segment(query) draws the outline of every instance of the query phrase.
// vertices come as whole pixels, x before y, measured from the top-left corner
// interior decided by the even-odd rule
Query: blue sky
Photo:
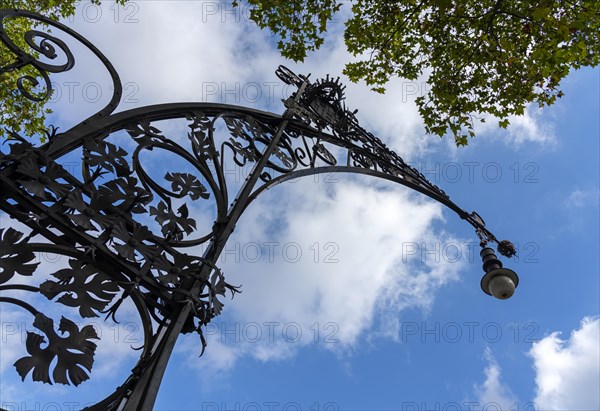
[[[450,140],[425,135],[413,99],[428,88],[424,82],[391,81],[387,95],[374,94],[362,85],[347,85],[347,105],[358,110],[361,123],[448,193],[462,208],[479,212],[495,236],[517,243],[518,261],[504,261],[522,280],[513,298],[502,302],[483,294],[478,286],[482,273],[476,238],[470,226],[440,205],[403,187],[359,177],[330,175],[288,183],[267,192],[246,211],[219,263],[230,283],[243,285],[243,293],[226,302],[224,312],[207,331],[209,346],[201,359],[198,336],[183,336],[178,342],[156,403],[156,410],[600,410],[599,302],[599,145],[600,83],[598,70],[583,69],[572,73],[563,83],[564,97],[549,109],[529,108],[525,117],[513,119],[507,131],[486,125],[466,148],[456,149]],[[339,36],[343,24],[335,23],[322,50],[309,56],[303,65],[283,60],[273,46],[273,39],[221,2],[132,2],[123,9],[106,2],[101,8],[82,2],[70,24],[99,47],[119,71],[126,90],[119,111],[169,101],[218,101],[282,113],[280,98],[290,93],[273,74],[282,63],[314,79],[330,74],[339,76],[348,57]],[[121,325],[97,323],[106,337],[99,346],[91,380],[77,388],[20,381],[11,363],[25,354],[22,337],[31,328],[29,315],[1,306],[0,406],[9,409],[72,409],[107,395],[126,378],[137,357],[129,348],[142,337],[132,308],[125,305]],[[59,90],[49,122],[67,129],[103,106],[110,91],[104,74],[82,50],[73,72],[53,77]],[[211,224],[210,207],[198,204],[192,210],[201,223]],[[56,270],[64,262],[45,259],[41,271]],[[166,157],[151,164],[158,170],[175,167]],[[162,124],[176,139],[181,125]],[[2,227],[17,226],[3,214]],[[57,319],[61,309],[47,305]],[[232,168],[233,181],[244,173]]]

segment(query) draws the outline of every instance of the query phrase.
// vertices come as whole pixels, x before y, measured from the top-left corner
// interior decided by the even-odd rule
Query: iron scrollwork
[[[160,362],[165,335],[198,332],[203,353],[206,343],[201,329],[223,310],[222,297],[239,293],[238,287],[228,283],[215,262],[240,213],[262,192],[288,179],[324,172],[352,172],[370,175],[403,184],[445,204],[473,226],[482,243],[498,242],[500,253],[509,257],[515,253],[511,243],[497,241],[477,213],[467,213],[450,200],[448,195],[359,125],[355,113],[345,107],[343,87],[338,80],[327,77],[311,83],[307,76],[297,75],[281,65],[276,72],[281,80],[298,88],[284,103],[287,109],[282,116],[241,107],[204,103],[150,106],[113,114],[121,95],[122,86],[113,65],[87,40],[60,23],[27,11],[0,10],[0,39],[15,55],[15,62],[0,69],[0,74],[34,66],[46,84],[46,99],[52,88],[48,74],[72,70],[75,60],[65,41],[37,30],[25,33],[25,41],[34,52],[22,51],[6,32],[4,22],[8,18],[29,18],[56,28],[82,43],[97,56],[112,76],[115,91],[106,107],[69,130],[58,134],[54,128],[49,142],[37,147],[13,131],[0,156],[0,209],[30,229],[28,236],[14,228],[0,228],[0,302],[18,306],[34,315],[33,326],[46,336],[29,332],[25,343],[27,354],[13,364],[23,380],[31,373],[33,381],[78,385],[90,377],[98,336],[90,326],[78,327],[73,320],[62,317],[55,332],[55,321],[21,299],[9,296],[12,291],[30,291],[77,311],[83,319],[103,315],[114,320],[124,299],[132,299],[145,332],[140,357],[128,380],[110,396],[90,409],[117,409],[136,397],[137,386],[146,383]],[[58,270],[37,287],[21,283],[19,278],[32,276],[40,266],[33,259],[37,251],[67,256],[69,267]],[[239,167],[254,165],[257,180],[230,203],[225,167],[228,161]],[[161,150],[177,158],[186,170],[169,170],[160,177],[144,166],[143,155]],[[190,209],[195,202],[210,203],[216,209],[214,226],[201,233]],[[167,119],[186,120],[189,133],[175,142],[154,123]],[[81,176],[67,171],[58,159],[75,149],[81,149]],[[60,66],[40,62],[35,53],[54,59],[58,48],[67,58]],[[22,77],[14,87],[28,99],[39,99],[27,91],[23,82],[37,83],[35,79]],[[201,257],[185,253],[186,248],[205,244],[208,251]],[[172,328],[182,317],[184,323],[177,329]],[[131,153],[122,147],[134,145]]]

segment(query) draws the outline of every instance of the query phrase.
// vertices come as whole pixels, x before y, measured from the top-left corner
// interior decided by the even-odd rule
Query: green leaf
[[[533,11],[532,16],[534,20],[541,20],[547,18],[551,11],[551,8],[545,7],[541,7],[543,8],[538,8]]]

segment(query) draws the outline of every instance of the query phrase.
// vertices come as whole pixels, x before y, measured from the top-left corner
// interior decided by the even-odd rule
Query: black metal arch
[[[29,18],[61,30],[90,49],[111,74],[115,91],[106,107],[65,132],[48,131],[49,142],[38,147],[12,131],[7,153],[0,153],[0,209],[29,227],[27,235],[12,228],[0,229],[0,302],[19,305],[34,316],[33,326],[46,335],[49,344],[42,349],[43,336],[28,332],[26,346],[28,355],[14,362],[17,371],[24,380],[30,372],[34,381],[80,384],[89,378],[98,337],[90,325],[80,328],[63,316],[58,327],[67,337],[55,333],[53,321],[27,303],[4,294],[17,290],[39,293],[88,317],[104,314],[114,319],[124,298],[132,298],[144,329],[144,342],[140,357],[129,378],[114,393],[89,409],[94,410],[151,410],[171,351],[180,333],[197,332],[205,348],[202,328],[221,312],[226,291],[233,296],[239,289],[228,283],[215,263],[246,206],[266,190],[291,179],[320,173],[345,172],[369,175],[404,185],[447,206],[473,226],[483,246],[492,241],[499,244],[498,252],[510,258],[515,252],[510,242],[499,242],[476,213],[468,213],[451,201],[448,195],[359,125],[354,113],[346,108],[341,83],[328,77],[311,83],[307,77],[295,74],[281,65],[276,72],[281,80],[298,88],[284,103],[287,111],[282,115],[237,106],[209,103],[182,103],[148,106],[114,114],[123,89],[113,65],[90,42],[64,25],[34,13],[18,10],[0,10],[0,39],[15,55],[15,62],[0,68],[0,75],[9,75],[32,66],[45,82],[46,93],[40,98],[26,88],[40,83],[29,74],[15,78],[15,91],[32,100],[49,99],[52,88],[48,74],[70,70],[76,62],[65,41],[37,30],[27,31],[24,39],[30,50],[22,50],[6,31],[5,19]],[[145,168],[139,154],[154,149],[167,151],[188,163],[193,172],[167,172],[160,182]],[[70,267],[58,271],[38,287],[18,284],[20,276],[32,276],[38,267],[34,253],[41,251],[68,256]],[[184,200],[215,202],[216,220],[207,234],[192,238],[197,227]],[[168,119],[186,119],[189,129],[185,146],[172,140],[152,123]],[[229,198],[225,162],[241,167],[251,165],[253,169],[233,200]],[[56,161],[76,149],[82,149],[82,176],[72,175]],[[113,136],[124,131],[137,146],[130,154],[111,140]],[[40,61],[40,55],[52,60],[60,49],[68,62],[54,66]],[[187,255],[185,248],[201,244],[208,244],[203,256]],[[142,217],[153,217],[156,222],[152,228],[139,222]],[[58,361],[50,377],[50,365],[55,357]],[[39,236],[48,242],[33,241]]]

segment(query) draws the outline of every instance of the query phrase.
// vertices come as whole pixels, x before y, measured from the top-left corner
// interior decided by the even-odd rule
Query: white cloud
[[[220,260],[229,283],[242,284],[242,294],[226,304],[226,312],[231,321],[209,329],[207,354],[213,360],[189,363],[202,368],[231,369],[240,358],[251,358],[261,361],[281,360],[292,357],[301,349],[309,346],[327,349],[338,355],[353,352],[358,349],[360,340],[373,335],[395,338],[391,320],[408,307],[428,310],[433,303],[437,289],[450,281],[455,281],[464,261],[445,261],[441,256],[413,254],[414,246],[420,250],[423,242],[460,243],[443,233],[433,233],[432,222],[442,219],[441,206],[403,189],[384,191],[363,184],[369,179],[359,182],[342,180],[335,184],[316,184],[307,178],[297,182],[277,187],[246,211]],[[261,260],[252,262],[259,246],[271,242],[271,251],[263,246]],[[197,344],[190,355],[198,354]],[[257,330],[262,336],[254,341]],[[217,352],[209,354],[215,344]]]
[[[535,401],[540,410],[600,410],[600,393],[598,388],[600,384],[600,319],[587,317],[582,320],[579,329],[573,331],[568,340],[561,340],[559,331],[553,333],[533,345],[529,353],[533,359],[536,376],[537,391]]]
[[[572,208],[582,208],[590,206],[597,206],[599,202],[600,198],[600,191],[598,188],[594,188],[583,190],[577,188],[570,193],[566,201],[567,207]]]
[[[600,318],[585,317],[582,321],[579,329],[574,330],[568,340],[561,339],[557,331],[533,344],[528,354],[533,361],[533,367],[536,373],[535,382],[537,386],[535,398],[529,404],[534,405],[535,409],[560,411],[569,410],[583,411],[600,409],[600,393],[597,389],[600,385]],[[486,381],[475,386],[475,392],[478,404],[484,409],[512,409],[520,403],[509,386],[501,380],[501,368],[493,356],[491,350],[487,348],[484,355],[488,364],[484,371]]]
[[[523,115],[519,116],[512,115],[508,117],[509,123],[507,129],[503,129],[498,126],[499,118],[489,115],[480,116],[485,119],[485,123],[475,122],[475,131],[478,137],[492,137],[500,139],[506,144],[518,148],[527,143],[532,143],[553,149],[557,142],[557,138],[553,123],[548,121],[548,117],[544,115],[544,111],[532,103],[526,107]]]
[[[148,104],[188,101],[210,101],[254,107],[276,112],[284,111],[280,99],[289,96],[292,90],[275,76],[274,72],[279,64],[287,65],[298,73],[312,73],[312,81],[326,75],[340,76],[345,85],[348,107],[359,110],[358,117],[364,127],[380,138],[394,150],[409,160],[431,149],[431,143],[454,146],[451,137],[441,143],[437,137],[425,135],[422,120],[414,103],[416,97],[427,93],[430,88],[424,78],[414,81],[394,78],[386,85],[387,93],[381,96],[362,83],[354,84],[341,74],[345,63],[354,59],[347,51],[342,37],[343,22],[349,11],[345,9],[334,25],[322,49],[309,55],[304,63],[296,64],[281,57],[270,34],[257,28],[247,17],[244,11],[236,14],[226,3],[192,2],[181,1],[163,2],[137,2],[134,9],[121,10],[118,20],[108,3],[102,6],[102,20],[92,25],[89,18],[83,19],[84,12],[80,10],[71,26],[86,36],[113,62],[125,86],[123,99],[117,111],[122,111]],[[107,101],[109,84],[108,77],[103,78],[96,60],[82,51],[72,72],[54,76],[63,87],[61,100],[52,107],[61,115],[58,122],[62,131],[96,111]],[[544,119],[540,110],[530,106],[521,117],[511,117],[508,130],[498,129],[496,120],[489,118],[487,123],[478,126],[477,131],[479,137],[496,137],[516,148],[527,142],[550,146],[556,141],[553,126]],[[82,99],[84,88],[98,81],[104,94],[102,101],[94,105]],[[64,82],[78,81],[73,102],[67,101],[68,90]],[[138,22],[126,24],[123,18],[128,15]],[[95,86],[86,89],[89,94],[95,90]],[[86,12],[93,17],[93,6]]]
[[[100,7],[102,18],[95,24],[83,16],[85,12],[80,8],[74,20],[66,23],[86,37],[105,54],[115,67],[124,86],[123,99],[117,111],[132,109],[144,105],[188,101],[209,101],[255,107],[277,112],[284,111],[280,100],[290,95],[293,87],[283,84],[275,75],[275,69],[282,63],[300,74],[312,73],[311,82],[327,75],[340,76],[347,89],[348,107],[359,110],[358,117],[361,123],[402,155],[408,155],[424,150],[427,141],[414,99],[428,89],[426,83],[392,79],[387,86],[387,94],[379,95],[363,84],[352,84],[342,73],[345,62],[353,59],[347,51],[342,36],[343,16],[332,26],[331,33],[321,50],[310,54],[304,63],[297,64],[281,57],[269,32],[261,30],[244,16],[234,15],[226,3],[211,3],[218,10],[207,9],[206,2],[136,2],[135,23],[125,24],[123,20],[124,11],[114,22],[115,10],[109,3],[88,8],[88,14],[92,15],[91,9]],[[51,105],[59,117],[57,122],[63,132],[107,103],[110,92],[110,81],[97,59],[80,47],[72,46],[77,65],[68,73],[52,75],[60,98]],[[95,94],[97,85],[101,88],[102,99],[93,105],[85,95]]]
[[[489,365],[484,369],[485,380],[481,385],[476,385],[475,390],[477,397],[477,401],[483,409],[497,409],[506,410],[513,409],[513,404],[518,403],[516,397],[512,392],[509,386],[501,381],[501,368],[493,356],[489,347],[484,351],[484,356]]]
[[[553,124],[548,122],[547,118],[542,118],[542,111],[532,104],[526,108],[525,113],[521,116],[509,116],[510,124],[508,128],[508,141],[518,146],[528,142],[536,143],[542,145],[553,146],[556,142],[556,137]]]

